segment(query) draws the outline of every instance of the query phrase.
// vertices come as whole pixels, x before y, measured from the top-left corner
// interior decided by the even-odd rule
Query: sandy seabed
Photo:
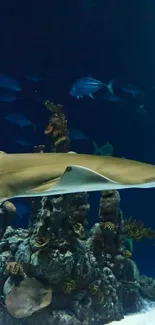
[[[145,302],[145,307],[143,311],[139,313],[131,314],[126,316],[120,321],[115,321],[108,324],[111,325],[155,325],[155,304],[153,303]]]

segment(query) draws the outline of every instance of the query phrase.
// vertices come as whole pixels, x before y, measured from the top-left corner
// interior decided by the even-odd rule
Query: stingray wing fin
[[[65,171],[63,175],[58,181],[54,188],[53,187],[52,192],[55,194],[62,194],[92,191],[97,191],[104,190],[112,188],[116,188],[116,187],[118,183],[117,183],[110,179],[88,168],[82,166],[74,165],[72,166],[68,166]],[[52,191],[50,189],[45,192],[47,193]]]
[[[90,169],[80,166],[72,165],[74,166],[68,166],[65,171],[62,177],[47,182],[39,186],[18,195],[15,197],[37,197],[57,195],[71,193],[83,192],[88,191],[97,191],[116,188],[120,188],[119,184],[97,173]],[[125,187],[124,185],[121,186]]]
[[[85,167],[77,165],[68,166],[65,171],[62,177],[54,179],[45,183],[41,184],[41,185],[30,190],[10,198],[19,197],[39,197],[56,195],[73,193],[84,192],[97,191],[117,189],[134,188],[138,187],[140,188],[155,187],[155,183],[153,182],[141,184],[122,184],[106,177],[105,176]]]
[[[72,193],[96,191],[109,190],[117,189],[134,188],[142,188],[155,187],[155,182],[151,182],[142,184],[143,183],[131,184],[126,184],[119,182],[117,182],[99,173],[98,173],[91,169],[81,166],[77,165],[73,165],[67,167],[62,177],[58,178],[51,183],[51,182],[46,183],[46,188],[44,192],[42,193],[44,196],[48,196],[52,195]]]

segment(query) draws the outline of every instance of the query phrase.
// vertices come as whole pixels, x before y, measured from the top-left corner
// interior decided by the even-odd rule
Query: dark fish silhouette
[[[11,123],[17,125],[21,127],[21,128],[29,126],[33,127],[33,128],[36,132],[36,127],[25,115],[18,113],[11,113],[6,116],[5,117],[6,120]]]
[[[0,74],[0,87],[7,88],[14,91],[22,91],[22,88],[19,82],[15,79],[11,77],[4,74]]]

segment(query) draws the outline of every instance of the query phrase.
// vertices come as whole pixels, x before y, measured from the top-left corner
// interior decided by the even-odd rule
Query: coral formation
[[[53,104],[55,103],[49,103],[51,102],[47,101],[45,103],[46,108],[52,113],[52,116],[49,121],[48,125],[45,130],[45,134],[49,136],[50,136],[50,147],[52,152],[67,152],[69,149],[70,141],[68,136],[67,123],[67,119],[66,121],[65,116],[62,112],[63,105],[58,104],[58,105]]]
[[[13,286],[6,296],[5,299],[5,303],[7,311],[14,317],[17,318],[23,318],[27,317],[31,315],[35,312],[50,305],[52,297],[52,291],[50,287],[47,287],[47,288],[34,278],[26,278],[25,280],[19,281],[21,282],[17,286]]]
[[[131,258],[131,252],[125,247],[125,238],[140,239],[144,237],[153,238],[155,233],[149,228],[145,228],[143,223],[130,219],[126,221],[120,209],[120,196],[118,191],[103,191],[100,196],[98,221],[90,230],[87,219],[90,210],[89,197],[87,193],[71,194],[40,198],[32,198],[32,211],[30,216],[28,229],[14,229],[8,224],[15,212],[15,207],[9,202],[0,207],[1,218],[0,231],[1,240],[0,245],[1,304],[7,307],[0,310],[0,321],[4,325],[17,323],[16,318],[23,318],[18,320],[18,324],[26,325],[44,322],[48,325],[102,325],[122,318],[126,312],[140,311],[143,307],[143,297],[155,301],[155,280],[140,275],[137,266]],[[47,101],[46,106],[53,114],[44,133],[49,136],[51,152],[67,152],[69,148],[69,140],[67,128],[67,121],[62,111],[62,105],[56,105]],[[34,148],[34,152],[44,153],[44,144]]]
[[[140,240],[144,238],[146,238],[150,239],[155,237],[155,231],[150,228],[145,228],[144,223],[142,221],[134,220],[133,219],[131,216],[130,218],[124,221],[124,236],[135,240]]]

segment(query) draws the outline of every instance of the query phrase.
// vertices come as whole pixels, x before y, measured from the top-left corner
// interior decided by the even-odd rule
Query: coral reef
[[[132,253],[126,248],[125,238],[140,239],[144,237],[153,238],[155,233],[150,228],[146,229],[142,223],[132,219],[124,220],[120,205],[120,196],[118,191],[103,191],[100,198],[98,222],[90,229],[87,221],[90,208],[88,193],[81,193],[39,198],[33,198],[32,203],[32,211],[30,215],[28,229],[13,229],[9,223],[15,212],[15,208],[10,202],[6,202],[0,209],[1,218],[0,231],[1,240],[0,245],[0,252],[1,298],[0,321],[3,325],[16,324],[18,319],[18,325],[40,324],[53,325],[102,325],[112,321],[122,319],[125,313],[139,311],[144,307],[144,298],[155,301],[155,280],[140,275],[137,266],[131,258]],[[67,128],[67,121],[62,111],[62,105],[56,105],[47,101],[46,106],[53,114],[44,133],[49,136],[51,152],[68,152],[70,143]],[[34,148],[34,152],[44,153],[44,144]]]
[[[16,213],[16,209],[12,202],[7,201],[1,205],[0,208],[0,239],[1,239],[7,227],[8,226],[15,215]]]

